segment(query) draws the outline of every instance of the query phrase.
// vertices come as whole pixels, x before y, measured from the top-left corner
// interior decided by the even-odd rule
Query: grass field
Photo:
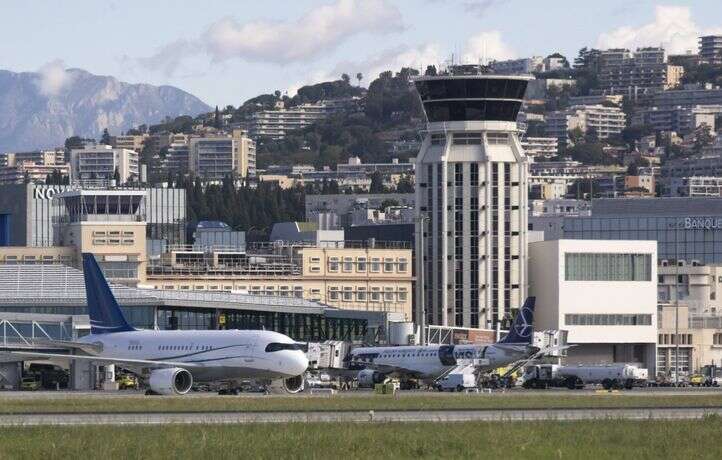
[[[152,397],[103,395],[102,393],[90,395],[67,393],[44,397],[40,395],[25,398],[15,394],[10,397],[0,395],[0,413],[112,412],[154,412],[261,411],[372,410],[473,409],[517,409],[589,407],[593,408],[640,407],[722,407],[722,393],[661,395],[652,393],[621,392],[616,394],[580,394],[562,392],[545,394],[515,392],[503,394],[404,394],[398,397],[379,395],[294,396],[238,397],[231,396],[179,397],[158,396]]]
[[[0,429],[0,459],[29,458],[214,458],[333,459],[380,458],[464,458],[603,459],[657,459],[672,458],[695,459],[719,459],[722,455],[719,435],[722,431],[722,418],[711,417],[698,421],[625,421],[484,423],[345,424],[228,425],[224,426],[205,425],[122,427],[76,427],[10,428]]]

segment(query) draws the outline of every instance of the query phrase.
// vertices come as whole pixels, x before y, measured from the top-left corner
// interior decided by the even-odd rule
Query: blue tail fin
[[[127,322],[115,298],[112,293],[104,276],[93,255],[88,253],[83,253],[83,267],[86,292],[86,296],[92,334],[104,334],[118,332],[131,331],[135,330]]]
[[[508,333],[499,343],[510,344],[531,344],[532,340],[533,327],[533,321],[535,302],[535,297],[528,297],[524,304],[518,312]]]

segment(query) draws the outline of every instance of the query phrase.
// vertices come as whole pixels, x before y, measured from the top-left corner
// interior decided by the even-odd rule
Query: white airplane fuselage
[[[403,346],[381,347],[367,347],[354,349],[350,354],[349,369],[357,370],[372,369],[391,375],[402,376],[412,376],[424,379],[435,379],[454,368],[465,365],[472,365],[478,370],[483,372],[499,368],[523,359],[533,352],[533,348],[525,344],[497,344],[484,345],[452,345]]]
[[[98,355],[107,358],[156,361],[168,361],[178,363],[181,368],[183,363],[189,363],[186,369],[197,382],[232,380],[243,378],[273,379],[294,377],[304,373],[309,362],[303,350],[284,350],[268,351],[269,344],[293,344],[294,342],[287,336],[271,331],[250,331],[228,330],[224,331],[182,330],[165,331],[147,330],[137,330],[107,334],[93,334],[80,338],[79,342],[102,346]],[[120,364],[124,368],[148,368],[147,364],[134,366],[134,364]]]

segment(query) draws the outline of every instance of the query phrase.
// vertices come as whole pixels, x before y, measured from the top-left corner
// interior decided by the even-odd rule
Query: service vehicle
[[[638,386],[647,386],[648,376],[647,369],[628,364],[617,364],[593,365],[566,365],[542,364],[527,366],[522,378],[524,388],[566,387],[570,389],[580,389],[589,384],[601,384],[604,389],[631,389]]]
[[[456,391],[460,392],[469,389],[477,387],[477,381],[476,376],[472,373],[452,373],[439,379],[435,382],[435,386],[438,391]]]
[[[34,375],[29,377],[24,377],[21,382],[21,391],[35,391],[40,390],[41,384],[39,380]]]

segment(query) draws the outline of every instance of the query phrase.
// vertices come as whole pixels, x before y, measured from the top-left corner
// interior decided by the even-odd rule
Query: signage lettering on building
[[[64,192],[61,188],[54,187],[46,188],[38,187],[33,188],[33,199],[40,200],[51,200],[55,195]]]
[[[685,229],[711,229],[718,230],[722,229],[722,218],[693,217],[688,217],[681,220],[681,227]]]

